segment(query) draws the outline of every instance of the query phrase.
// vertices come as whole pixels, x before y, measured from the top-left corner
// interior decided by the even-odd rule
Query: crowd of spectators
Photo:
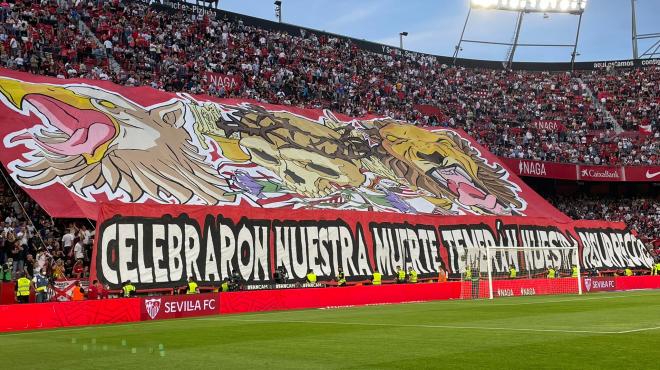
[[[421,54],[382,54],[360,49],[348,39],[303,31],[296,35],[245,25],[242,21],[177,11],[171,12],[139,2],[48,0],[18,0],[0,3],[0,63],[3,67],[63,78],[83,78],[109,80],[128,86],[148,85],[157,89],[207,94],[220,97],[237,97],[312,108],[328,108],[355,117],[373,114],[406,120],[419,125],[446,126],[463,129],[497,156],[563,162],[599,164],[659,164],[660,120],[660,67],[553,73],[478,69],[449,66]],[[0,266],[11,260],[11,273],[21,270],[31,276],[34,270],[45,266],[53,278],[82,277],[87,273],[92,231],[84,224],[55,222],[17,188],[18,200],[5,184],[2,191],[1,209]],[[621,220],[652,239],[658,239],[658,201],[653,199],[576,199],[555,198],[555,206],[573,218]],[[206,80],[205,71],[237,76],[241,82],[232,88]],[[439,114],[424,112],[420,106],[436,107]],[[626,131],[620,134],[608,114]]]
[[[660,69],[656,66],[641,69],[603,70],[591,72],[566,73],[471,69],[440,64],[434,57],[417,54],[382,54],[360,49],[348,39],[302,31],[298,35],[245,25],[242,21],[149,6],[142,2],[23,0],[2,6],[0,60],[4,66],[63,78],[80,77],[111,80],[127,86],[148,85],[158,89],[206,94],[222,97],[238,97],[306,107],[325,108],[357,117],[370,113],[406,120],[419,125],[444,125],[463,129],[498,156],[562,162],[597,164],[658,164],[660,129],[659,93]],[[241,81],[232,88],[206,80],[205,71],[237,76]],[[627,131],[625,135],[619,134],[603,110],[608,110]],[[423,113],[420,105],[437,107],[441,114]],[[559,123],[550,128],[535,123],[548,122]],[[85,37],[88,29],[97,37]]]
[[[37,203],[28,196],[17,186],[12,183],[11,188],[3,181],[0,186],[0,280],[14,280],[20,272],[31,279],[37,272],[45,270],[49,278],[56,280],[71,278],[79,279],[88,276],[89,263],[91,255],[94,232],[92,225],[68,220],[55,220],[49,217]]]
[[[639,236],[646,241],[656,242],[660,240],[660,199],[651,197],[641,197],[637,198],[582,194],[578,195],[564,196],[559,195],[546,197],[555,207],[573,219],[597,220],[620,221],[624,222],[632,229],[637,231]]]

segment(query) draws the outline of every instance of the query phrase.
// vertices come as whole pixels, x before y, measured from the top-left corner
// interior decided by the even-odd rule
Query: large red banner
[[[486,270],[486,261],[477,257],[489,246],[527,247],[526,255],[502,253],[492,260],[492,270],[505,273],[511,265],[529,271],[544,271],[549,267],[571,266],[580,262],[584,269],[602,268],[649,267],[654,262],[642,242],[621,223],[590,221],[559,222],[548,218],[523,217],[408,215],[351,211],[269,210],[232,206],[220,207],[165,205],[129,205],[116,203],[103,205],[100,210],[95,249],[92,264],[92,277],[116,289],[128,279],[141,289],[181,287],[191,275],[203,286],[219,286],[221,280],[235,274],[243,281],[254,284],[272,283],[276,268],[285,267],[290,282],[303,281],[310,270],[316,273],[320,282],[336,280],[341,270],[349,281],[366,281],[377,270],[390,280],[399,267],[415,269],[421,277],[437,277],[439,273],[458,274],[464,272],[466,266],[480,264],[481,272]],[[569,252],[534,252],[535,247],[577,247],[581,251],[579,256]]]
[[[351,210],[390,213],[460,215],[520,215],[552,218],[561,221],[569,220],[502,166],[499,160],[461,131],[443,128],[423,128],[387,118],[369,116],[354,118],[326,111],[257,103],[253,101],[169,93],[145,87],[120,87],[109,82],[77,79],[63,80],[0,69],[0,136],[4,145],[0,158],[13,180],[30,194],[51,216],[96,218],[99,203],[110,201],[132,204],[196,204],[212,206],[238,205],[262,209],[298,209]],[[223,83],[236,84],[235,76],[212,76]]]
[[[538,177],[552,179],[583,181],[618,182],[628,181],[629,182],[656,182],[660,181],[660,166],[609,166],[576,164],[549,162],[510,158],[499,158],[512,172],[519,176]]]

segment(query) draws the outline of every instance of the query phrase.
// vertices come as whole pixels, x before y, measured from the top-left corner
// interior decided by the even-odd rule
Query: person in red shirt
[[[94,280],[92,284],[89,286],[88,291],[88,299],[90,300],[103,299],[107,299],[108,297],[108,292],[106,288],[97,280]]]

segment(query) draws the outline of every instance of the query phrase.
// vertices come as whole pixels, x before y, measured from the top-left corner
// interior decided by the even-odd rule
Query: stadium
[[[288,1],[274,1],[274,20],[227,10],[217,1],[119,1],[13,0],[0,3],[0,197],[0,358],[7,369],[94,368],[375,368],[574,368],[655,367],[660,339],[660,55],[660,33],[637,32],[638,0],[632,0],[631,59],[590,60],[580,57],[582,24],[597,0],[467,0],[453,56],[404,49],[409,32],[399,32],[394,46],[301,26],[283,17]],[[575,20],[574,43],[525,42],[523,25],[557,15]],[[514,16],[514,33],[510,42],[477,39],[469,32],[479,14]],[[552,47],[571,51],[564,61],[520,61],[522,48],[541,56]],[[466,48],[505,47],[506,55],[498,59],[465,57]]]

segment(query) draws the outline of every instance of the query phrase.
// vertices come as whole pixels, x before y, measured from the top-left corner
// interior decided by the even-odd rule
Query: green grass
[[[338,369],[513,368],[585,369],[598,368],[658,368],[660,349],[660,290],[576,296],[557,296],[504,298],[491,301],[446,301],[333,309],[261,313],[55,330],[0,335],[0,356],[3,369],[125,369],[129,368],[184,369],[214,368],[245,369]],[[158,344],[163,344],[164,352],[161,357]]]

